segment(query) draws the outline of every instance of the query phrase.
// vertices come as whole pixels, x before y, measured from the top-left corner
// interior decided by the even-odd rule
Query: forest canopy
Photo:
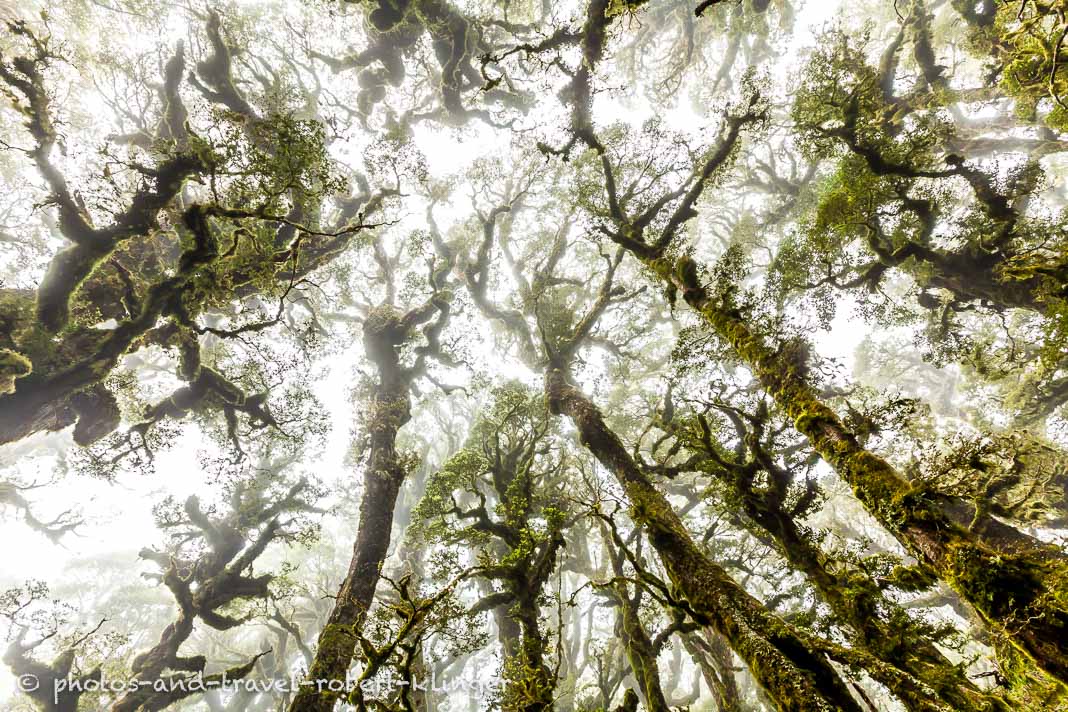
[[[49,712],[250,711],[773,711],[1068,712],[1068,5],[1062,0],[594,0],[556,3],[508,0],[0,0],[0,537],[0,708]]]

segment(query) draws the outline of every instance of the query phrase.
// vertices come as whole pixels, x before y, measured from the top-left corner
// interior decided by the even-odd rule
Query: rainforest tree
[[[37,0],[0,6],[0,526],[9,545],[0,588],[4,708],[66,712],[142,710],[567,710],[920,710],[1068,710],[1068,296],[1066,8],[1046,1],[804,3],[785,0],[588,0],[560,3],[435,0],[196,2]]]

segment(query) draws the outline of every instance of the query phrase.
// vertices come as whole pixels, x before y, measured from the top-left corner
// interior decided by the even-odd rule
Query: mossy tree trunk
[[[889,599],[871,575],[860,568],[828,556],[797,523],[798,507],[804,512],[809,505],[793,504],[791,509],[787,507],[788,489],[795,480],[794,473],[779,464],[774,453],[762,443],[763,421],[757,416],[752,418],[754,430],[748,430],[739,418],[735,424],[742,451],[736,451],[734,458],[716,453],[717,444],[707,439],[708,427],[704,422],[687,426],[676,420],[664,426],[689,448],[708,457],[692,465],[719,480],[741,506],[757,538],[780,553],[792,568],[803,574],[819,593],[841,623],[852,633],[850,643],[930,685],[941,699],[957,709],[998,709],[999,701],[982,693],[910,620],[900,605]],[[760,486],[755,485],[760,472],[767,475]]]
[[[603,173],[607,209],[599,230],[650,268],[672,295],[680,295],[731,348],[815,449],[851,487],[862,504],[921,561],[971,603],[988,623],[1005,632],[1019,650],[1064,684],[1068,678],[1068,565],[1062,552],[1049,548],[959,500],[939,498],[913,485],[884,460],[865,449],[809,384],[803,364],[794,363],[785,352],[772,348],[732,304],[713,295],[700,284],[700,269],[691,258],[672,259],[668,255],[683,226],[698,214],[696,206],[710,180],[731,162],[743,128],[766,121],[767,112],[758,94],[750,96],[742,112],[727,117],[719,143],[683,186],[666,193],[638,216],[631,216],[618,193],[618,180],[611,156],[596,134],[589,111],[592,72],[602,58],[607,22],[601,2],[590,2],[583,31],[583,63],[563,98],[571,108],[571,138],[561,149],[539,144],[542,153],[567,157],[578,142],[597,154]],[[652,232],[659,217],[664,225]]]
[[[640,617],[640,609],[638,603],[628,595],[625,586],[617,585],[615,595],[620,609],[619,626],[622,640],[632,672],[638,684],[642,703],[646,712],[669,712],[669,707],[661,685],[659,666],[657,662],[657,651]]]
[[[617,540],[614,546],[609,532],[604,531],[606,546],[611,563],[614,579],[611,584],[604,587],[602,591],[617,609],[616,631],[625,649],[629,666],[641,693],[641,701],[648,712],[670,712],[661,682],[659,665],[657,659],[663,642],[654,642],[641,618],[641,604],[644,591],[643,586],[635,584],[633,595],[630,591],[625,576],[624,555],[620,548],[626,544]]]
[[[677,261],[648,258],[644,260],[654,273],[682,295],[686,301],[752,372],[797,429],[852,488],[860,503],[916,557],[972,604],[988,623],[1005,632],[1016,646],[1047,672],[1063,682],[1068,681],[1068,565],[1061,553],[989,517],[977,517],[970,527],[960,519],[969,510],[965,503],[934,495],[904,478],[884,459],[867,450],[809,384],[804,364],[796,363],[785,350],[772,348],[727,298],[718,298],[699,283],[697,265],[687,258]]]
[[[828,710],[861,711],[826,656],[809,648],[795,629],[769,612],[734,581],[726,571],[705,556],[693,539],[666,498],[638,467],[620,440],[607,426],[600,411],[575,387],[560,369],[552,369],[546,374],[545,389],[552,413],[569,417],[578,430],[583,444],[618,481],[626,493],[634,520],[645,529],[672,583],[686,600],[696,616],[722,634],[749,667],[754,677],[783,712]]]
[[[682,636],[683,646],[698,665],[716,703],[718,712],[743,712],[741,697],[733,671],[733,654],[728,644],[719,634],[713,633],[705,638],[696,633],[690,633]]]
[[[367,424],[369,440],[369,458],[365,473],[358,528],[351,561],[326,624],[320,634],[314,660],[302,686],[289,707],[290,712],[330,712],[341,695],[328,689],[328,681],[345,680],[359,642],[365,616],[372,603],[383,563],[388,553],[398,495],[407,475],[407,465],[396,444],[399,430],[411,419],[411,385],[425,366],[425,357],[438,349],[437,337],[450,315],[447,298],[439,296],[447,269],[439,269],[432,278],[435,293],[428,302],[405,313],[385,304],[372,310],[363,325],[363,338],[366,354],[376,367],[378,379],[373,392]],[[430,320],[436,311],[438,318],[422,329],[429,345],[414,349],[420,354],[414,366],[401,364],[400,350],[412,340],[417,326]]]
[[[544,581],[521,591],[514,591],[515,603],[507,614],[518,622],[521,633],[517,652],[508,658],[508,662],[513,668],[508,675],[502,708],[510,712],[538,712],[551,709],[556,680],[546,661],[546,642],[539,623],[540,609],[538,602]]]
[[[291,712],[330,712],[340,695],[317,687],[316,682],[345,679],[358,644],[358,635],[374,596],[383,563],[388,552],[397,497],[406,475],[406,469],[396,449],[397,432],[411,417],[410,385],[400,363],[398,348],[407,339],[398,316],[381,307],[364,326],[364,345],[378,372],[378,379],[370,404],[371,414],[368,419],[370,447],[369,461],[365,473],[359,523],[350,566],[339,590],[334,607],[319,637],[317,651],[306,680],[312,684],[302,686],[290,707]]]

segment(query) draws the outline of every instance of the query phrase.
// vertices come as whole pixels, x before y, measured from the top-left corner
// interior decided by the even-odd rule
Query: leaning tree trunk
[[[327,690],[328,681],[345,680],[355,652],[366,613],[372,603],[383,563],[388,553],[396,501],[406,475],[406,469],[395,448],[398,432],[411,418],[410,377],[400,362],[398,350],[408,336],[398,313],[387,307],[380,307],[372,312],[364,326],[365,351],[376,366],[378,378],[371,401],[371,409],[368,419],[370,454],[365,476],[358,529],[350,564],[327,622],[319,636],[315,657],[307,676],[290,707],[290,712],[330,712],[342,694]]]
[[[783,712],[815,712],[821,710],[860,712],[860,708],[843,684],[834,668],[824,655],[811,649],[793,627],[769,612],[701,551],[666,498],[637,466],[617,436],[607,427],[599,410],[573,385],[560,369],[552,369],[546,375],[545,390],[553,414],[568,416],[577,428],[582,442],[606,469],[618,479],[630,503],[632,518],[645,529],[671,580],[697,616],[724,636],[749,667],[754,677]]]
[[[851,571],[849,580],[845,580],[831,573],[829,567],[833,562],[810,540],[799,532],[795,521],[784,512],[778,511],[778,528],[770,527],[766,529],[787,561],[813,584],[833,612],[857,634],[853,644],[931,686],[939,698],[955,709],[1004,709],[997,699],[984,694],[926,638],[910,635],[908,626],[897,628],[884,618],[883,610],[897,608],[900,615],[906,615],[893,601],[884,596],[876,581],[863,571]]]
[[[671,712],[661,685],[659,667],[657,661],[658,653],[641,620],[638,605],[627,596],[626,585],[618,584],[615,589],[615,596],[620,607],[621,637],[631,669],[641,691],[641,701],[646,712]]]
[[[755,487],[752,478],[734,469],[711,464],[705,469],[727,487],[750,521],[759,528],[757,535],[764,543],[776,549],[793,568],[805,575],[840,621],[853,631],[851,643],[920,680],[926,681],[940,698],[955,709],[997,709],[999,701],[983,693],[968,679],[963,670],[951,663],[931,641],[917,635],[907,626],[894,625],[894,617],[906,615],[900,605],[888,598],[871,575],[854,567],[847,566],[824,553],[811,537],[801,531],[794,517],[784,506],[784,494],[792,475],[773,464],[770,460],[764,467],[775,484],[775,495],[761,487]],[[672,430],[689,447],[701,452],[705,446],[684,432]],[[836,575],[835,569],[846,573]]]
[[[885,460],[865,449],[829,406],[822,402],[806,376],[805,365],[786,350],[771,348],[727,299],[717,299],[699,282],[697,265],[687,257],[673,264],[670,260],[647,258],[642,261],[682,297],[749,368],[802,435],[851,487],[863,506],[913,554],[975,607],[987,622],[1006,633],[1015,647],[1062,683],[1068,682],[1068,563],[1061,553],[988,516],[977,516],[967,525],[968,506],[963,501],[940,498],[905,479]]]
[[[733,654],[723,637],[717,634],[699,640],[707,643],[708,655],[699,644],[696,632],[682,635],[683,646],[697,663],[708,686],[712,693],[718,712],[743,712],[741,697],[733,671]]]

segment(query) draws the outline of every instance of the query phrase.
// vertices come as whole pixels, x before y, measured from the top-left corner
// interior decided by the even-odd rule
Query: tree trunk
[[[786,350],[771,348],[730,303],[714,298],[698,281],[698,268],[686,257],[675,264],[665,259],[645,259],[646,264],[662,279],[673,287],[749,368],[802,435],[851,487],[860,502],[915,556],[971,603],[987,622],[1006,632],[1015,645],[1046,671],[1063,682],[1068,681],[1068,587],[1068,566],[1060,553],[987,516],[970,529],[953,520],[952,512],[963,503],[937,498],[905,479],[887,462],[864,448],[809,384],[804,364]]]
[[[683,646],[697,663],[716,703],[718,712],[742,712],[741,697],[733,671],[733,655],[729,646],[720,635],[714,633],[706,637],[698,638],[697,632],[682,636]],[[702,642],[707,647],[708,655],[701,647]]]
[[[695,614],[727,639],[731,646],[748,665],[758,683],[765,689],[782,712],[833,710],[860,712],[860,708],[843,684],[830,662],[820,653],[810,650],[794,628],[769,612],[701,551],[667,500],[637,466],[617,436],[607,427],[600,412],[567,378],[558,368],[546,373],[545,389],[552,413],[567,415],[578,429],[582,443],[620,482],[630,503],[632,518],[645,529],[667,572],[669,579],[687,601]]]
[[[900,606],[885,596],[877,583],[870,575],[856,567],[829,558],[811,538],[800,530],[793,516],[783,508],[781,495],[770,495],[764,490],[756,491],[751,480],[713,464],[708,471],[719,479],[740,503],[749,520],[758,527],[757,537],[780,553],[792,568],[802,573],[821,595],[838,619],[854,633],[851,643],[920,680],[928,682],[940,698],[956,709],[973,709],[997,702],[986,696],[928,640],[917,634],[909,625],[892,622],[897,615],[903,618],[907,615]],[[773,471],[774,465],[768,465],[768,475],[773,481],[787,483],[792,479],[787,471]]]
[[[647,712],[670,712],[668,703],[662,689],[656,650],[640,618],[638,606],[627,595],[626,587],[621,584],[616,587],[616,597],[619,603],[621,614],[622,641],[625,647],[630,667],[638,684],[642,704]]]
[[[330,712],[343,693],[328,691],[327,684],[331,681],[344,681],[352,661],[367,611],[372,603],[383,563],[388,553],[397,497],[406,475],[406,469],[396,450],[397,431],[411,418],[410,381],[399,360],[398,348],[407,338],[398,313],[381,306],[368,319],[364,327],[364,342],[367,353],[378,369],[378,379],[371,402],[371,413],[369,417],[370,455],[364,479],[364,491],[360,509],[360,518],[350,566],[338,593],[335,605],[319,637],[314,662],[290,707],[290,712]]]

